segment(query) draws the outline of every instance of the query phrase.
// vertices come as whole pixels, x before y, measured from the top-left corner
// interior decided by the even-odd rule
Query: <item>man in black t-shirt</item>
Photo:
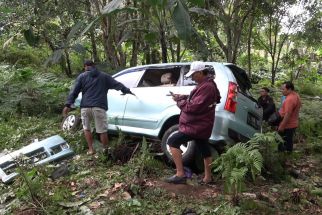
[[[266,87],[262,87],[260,91],[260,98],[259,96],[258,101],[259,105],[263,108],[263,120],[266,121],[267,121],[270,115],[275,112],[276,108],[272,97],[268,95],[269,93],[269,89]]]

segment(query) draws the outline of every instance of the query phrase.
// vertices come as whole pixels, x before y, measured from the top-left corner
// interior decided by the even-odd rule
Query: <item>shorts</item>
[[[85,130],[91,130],[91,123],[93,119],[94,119],[96,131],[98,133],[103,133],[107,132],[108,123],[107,122],[106,110],[97,107],[93,107],[91,108],[81,108],[81,118],[84,131]]]
[[[210,148],[208,139],[202,139],[194,138],[179,131],[179,132],[172,135],[168,140],[168,145],[174,148],[180,149],[180,147],[181,145],[186,143],[189,141],[194,140],[196,144],[197,150],[198,148],[202,156],[202,158],[206,158],[211,157],[211,150]]]

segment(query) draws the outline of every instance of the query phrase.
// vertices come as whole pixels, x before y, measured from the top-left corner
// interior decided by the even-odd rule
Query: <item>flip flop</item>
[[[88,150],[86,154],[89,155],[95,155],[97,153],[94,151],[91,152],[89,151]]]
[[[198,180],[198,184],[201,185],[215,185],[215,182],[212,180],[208,182],[203,181],[203,179],[199,179],[201,180]]]
[[[170,177],[166,179],[165,178],[165,182],[175,184],[186,184],[186,177],[181,177],[174,175]]]

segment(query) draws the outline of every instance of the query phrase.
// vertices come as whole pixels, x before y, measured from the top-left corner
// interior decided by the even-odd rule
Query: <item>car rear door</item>
[[[237,103],[235,115],[236,119],[236,123],[232,124],[231,128],[238,133],[240,141],[245,138],[251,138],[255,132],[260,131],[262,122],[262,110],[257,103],[256,99],[253,98],[248,90],[251,88],[251,83],[247,76],[246,72],[242,69],[232,64],[225,65],[231,70],[233,74],[236,79],[238,85],[237,92]]]

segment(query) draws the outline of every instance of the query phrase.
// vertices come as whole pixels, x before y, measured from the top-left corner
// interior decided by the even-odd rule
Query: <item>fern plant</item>
[[[233,199],[235,203],[238,201],[238,194],[242,191],[245,186],[245,181],[247,173],[251,174],[253,180],[261,173],[261,169],[263,165],[263,159],[261,154],[258,149],[259,147],[258,143],[250,141],[246,143],[238,143],[230,148],[218,158],[211,164],[215,167],[214,172],[218,172],[222,175],[220,176],[225,179],[225,190],[233,195]]]

